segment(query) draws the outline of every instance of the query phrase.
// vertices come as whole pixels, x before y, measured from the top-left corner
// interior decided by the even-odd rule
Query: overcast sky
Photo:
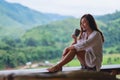
[[[55,13],[63,15],[69,15],[77,17],[79,17],[84,14],[87,13],[89,13],[95,15],[101,15],[115,12],[116,10],[120,11],[120,0],[5,0],[7,1],[17,3],[19,3],[23,5],[36,10],[41,12],[50,13]]]

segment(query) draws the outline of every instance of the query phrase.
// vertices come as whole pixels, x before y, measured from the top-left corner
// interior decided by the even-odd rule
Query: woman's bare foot
[[[50,72],[55,72],[62,71],[62,67],[57,65],[56,65],[52,67],[47,69],[49,73]]]

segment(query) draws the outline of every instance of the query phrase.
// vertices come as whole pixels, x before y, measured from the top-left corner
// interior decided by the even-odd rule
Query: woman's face
[[[88,31],[86,30],[90,29],[89,24],[86,18],[82,18],[81,21],[80,25],[83,30],[84,31]]]

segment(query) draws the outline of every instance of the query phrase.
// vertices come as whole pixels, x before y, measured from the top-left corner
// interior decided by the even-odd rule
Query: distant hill
[[[120,11],[116,11],[115,13],[103,15],[104,16],[100,16],[96,18],[98,21],[98,23],[101,28],[101,29],[103,32],[105,36],[105,46],[107,49],[107,53],[114,53],[112,52],[116,53],[114,52],[119,53],[120,51]]]
[[[108,22],[118,19],[120,19],[120,11],[115,11],[117,12],[109,14],[98,16],[95,18],[98,20],[100,20],[104,22]]]
[[[14,68],[18,66],[24,65],[28,62],[30,61],[33,62],[38,62],[47,60],[54,59],[58,58],[59,59],[63,50],[66,46],[69,46],[72,41],[71,35],[73,32],[75,28],[79,28],[80,27],[79,24],[80,19],[77,19],[73,17],[66,16],[62,16],[55,14],[51,14],[41,13],[30,9],[19,4],[11,3],[9,3],[3,0],[0,0],[0,65],[0,69],[3,69],[7,67]],[[104,53],[107,54],[111,54],[113,53],[120,54],[120,11],[116,11],[115,13],[98,16],[95,16],[98,26],[101,30],[102,31],[104,36],[105,36]]]
[[[79,28],[79,19],[71,18],[67,19],[66,20],[53,22],[49,24],[40,26],[37,27],[32,29],[25,33],[23,37],[21,38],[24,39],[31,39],[31,38],[36,41],[37,41],[40,46],[42,42],[43,44],[45,40],[49,43],[50,42],[53,40],[54,44],[55,42],[60,44],[61,43],[61,47],[60,45],[58,46],[62,48],[63,46],[62,44],[67,45],[71,42],[72,38],[71,40],[71,35],[73,31],[75,28]],[[120,31],[119,32],[120,28],[120,12],[115,12],[115,13],[107,15],[100,16],[100,17],[98,16],[95,18],[97,22],[98,26],[99,26],[105,37],[105,42],[104,46],[105,48],[104,53],[119,53],[120,51],[120,35],[119,37]],[[114,16],[116,15],[117,17]]]
[[[22,5],[15,3],[11,3],[7,2],[4,0],[0,0],[0,28],[4,30],[1,32],[7,32],[5,35],[18,34],[19,36],[18,32],[19,33],[23,32],[24,34],[24,30],[33,28],[34,27],[38,25],[46,24],[50,22],[58,20],[62,20],[69,17],[70,16],[62,16],[57,14],[53,14],[43,13],[36,11]],[[5,34],[1,33],[3,34],[3,35]],[[12,32],[13,31],[15,32]]]

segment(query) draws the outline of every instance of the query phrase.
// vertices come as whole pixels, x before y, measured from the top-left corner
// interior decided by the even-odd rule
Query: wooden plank
[[[114,75],[110,75],[109,73],[99,72],[92,71],[88,71],[76,70],[78,71],[74,70],[76,71],[66,71],[54,73],[46,73],[48,72],[42,73],[31,73],[27,74],[29,73],[25,74],[26,73],[20,74],[11,74],[7,76],[6,77],[7,80],[82,80],[80,79],[85,80],[89,80],[87,79],[96,80],[101,80],[102,77],[102,80],[117,80]]]
[[[45,69],[47,68],[37,69],[29,69],[13,70],[4,70],[0,71],[0,80],[39,80],[37,79],[42,80],[40,79],[45,80],[75,80],[73,79],[78,80],[76,79],[80,80],[77,78],[85,79],[83,80],[90,78],[92,78],[92,80],[98,80],[104,77],[104,78],[108,80],[113,80],[117,78],[115,78],[116,74],[114,75],[109,74],[111,73],[107,73],[108,71],[117,70],[119,73],[120,71],[120,65],[114,65],[110,66],[108,65],[104,65],[103,67],[102,65],[101,71],[103,72],[97,72],[87,71],[83,70],[85,71],[80,70],[80,67],[63,67],[63,71],[62,72],[54,73],[47,73],[49,72]]]

